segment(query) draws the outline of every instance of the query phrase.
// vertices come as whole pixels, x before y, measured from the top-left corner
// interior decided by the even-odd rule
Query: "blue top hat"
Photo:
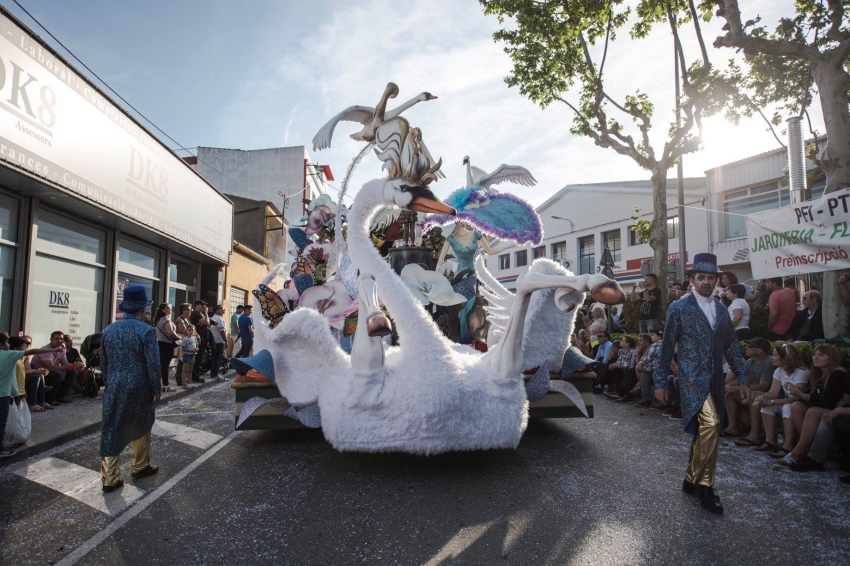
[[[700,253],[695,254],[692,267],[687,270],[686,276],[689,277],[697,273],[704,273],[715,274],[719,273],[717,266],[717,258],[715,254],[709,253]]]
[[[136,312],[152,304],[152,301],[148,299],[145,288],[142,286],[129,286],[124,289],[122,302],[118,305],[118,309],[125,313],[129,313]]]

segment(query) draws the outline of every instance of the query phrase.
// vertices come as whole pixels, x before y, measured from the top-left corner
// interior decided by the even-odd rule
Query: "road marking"
[[[63,494],[113,517],[117,515],[135,501],[144,495],[145,491],[132,485],[125,485],[123,489],[110,493],[103,493],[100,473],[54,457],[48,457],[13,471],[18,475]]]
[[[170,438],[173,440],[199,448],[206,449],[218,442],[222,437],[216,434],[204,431],[188,426],[158,420],[153,424],[152,433],[158,436]]]
[[[176,475],[160,486],[149,495],[143,498],[90,539],[82,544],[67,556],[58,562],[57,566],[73,566],[101,543],[165,494],[193,471],[223,448],[238,435],[238,431],[234,431],[200,456]],[[123,489],[127,488],[126,484]]]

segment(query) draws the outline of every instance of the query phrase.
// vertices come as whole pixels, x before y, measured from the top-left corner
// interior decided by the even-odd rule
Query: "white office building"
[[[627,290],[641,278],[641,265],[653,257],[653,249],[632,229],[635,205],[641,210],[640,214],[651,220],[653,207],[652,183],[648,180],[634,181],[568,185],[536,208],[544,227],[544,238],[539,246],[514,247],[495,257],[488,258],[488,265],[491,271],[507,288],[512,289],[518,276],[526,272],[531,262],[538,257],[553,259],[577,274],[596,273],[606,244],[613,257],[615,278]],[[688,256],[707,250],[709,241],[706,178],[684,178],[686,240]],[[676,178],[668,179],[667,197],[668,207],[669,260],[678,259],[680,231],[677,204]]]

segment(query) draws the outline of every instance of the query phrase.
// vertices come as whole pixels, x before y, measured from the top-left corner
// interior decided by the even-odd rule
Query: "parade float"
[[[436,98],[426,92],[388,112],[387,103],[399,93],[396,85],[390,82],[376,107],[352,106],[331,119],[313,139],[315,151],[329,147],[339,122],[357,122],[363,127],[350,137],[366,144],[349,167],[336,202],[326,195],[309,204],[303,227],[289,231],[297,249],[292,266],[280,265],[252,292],[256,298],[254,356],[232,361],[241,377],[234,381],[237,429],[320,427],[326,439],[339,451],[434,453],[450,451],[517,447],[530,417],[592,417],[592,373],[576,371],[590,361],[569,345],[577,308],[589,292],[598,303],[617,304],[624,300],[619,285],[600,274],[576,276],[551,260],[539,259],[517,280],[515,293],[506,289],[489,273],[478,247],[489,254],[499,246],[540,242],[543,235],[538,216],[521,197],[496,191],[492,186],[504,181],[531,187],[535,180],[525,168],[503,165],[490,174],[471,166],[466,157],[467,185],[440,202],[428,186],[444,176],[422,139],[422,132],[400,115],[410,106]],[[347,211],[343,204],[353,168],[373,149],[388,176],[364,183]],[[455,252],[454,274],[432,269],[437,249],[422,245],[425,229],[451,222],[464,227],[442,245],[437,263],[446,263],[449,247]],[[484,306],[487,347],[477,348],[470,336],[471,313],[477,300]],[[444,318],[446,312],[465,317],[461,341],[450,341]],[[406,215],[398,244],[385,250],[386,227]],[[288,276],[284,289],[271,289],[268,284],[280,273]],[[350,353],[340,345],[346,334],[351,338]]]

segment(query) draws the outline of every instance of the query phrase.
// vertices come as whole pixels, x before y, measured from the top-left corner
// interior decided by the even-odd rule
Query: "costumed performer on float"
[[[713,489],[720,433],[725,415],[725,380],[723,356],[741,384],[748,383],[736,333],[727,309],[713,294],[718,275],[716,255],[708,253],[699,253],[694,256],[694,263],[687,273],[693,292],[671,304],[668,310],[657,371],[654,376],[656,399],[665,404],[669,401],[668,372],[678,345],[679,388],[681,400],[682,420],[685,431],[693,435],[688,465],[681,490],[690,495],[696,495],[702,507],[713,513],[722,514],[723,508]],[[741,385],[742,398],[749,396],[749,387]]]
[[[123,301],[117,306],[124,316],[104,329],[101,340],[100,363],[106,385],[102,400],[101,463],[101,476],[104,492],[111,492],[123,486],[124,482],[120,478],[120,453],[131,442],[133,451],[132,478],[138,479],[158,473],[158,466],[150,465],[151,430],[155,419],[154,403],[160,401],[161,387],[161,369],[155,328],[145,322],[151,303],[143,286],[132,286],[124,288]]]

